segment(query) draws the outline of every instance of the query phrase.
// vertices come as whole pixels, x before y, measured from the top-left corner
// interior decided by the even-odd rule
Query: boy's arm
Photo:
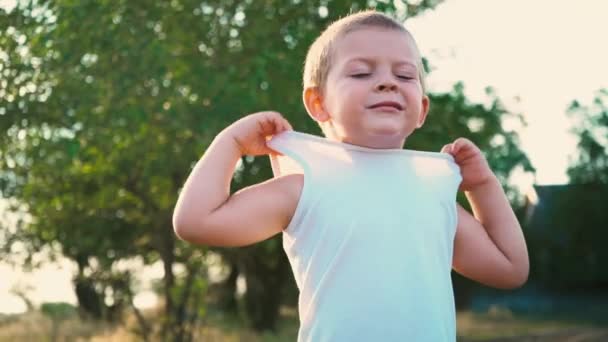
[[[474,216],[458,205],[458,222],[454,245],[453,266],[455,270],[465,276],[489,286],[500,288],[517,288],[526,282],[529,271],[528,253],[523,233],[509,202],[499,182],[490,169],[478,148],[471,142],[465,139],[458,139],[451,147],[447,147],[447,152],[452,153],[460,167],[463,178],[461,185],[472,208]]]
[[[299,197],[297,185],[303,182],[296,174],[274,179],[246,188],[230,196],[230,183],[238,160],[244,155],[257,155],[272,153],[265,145],[265,137],[292,128],[277,113],[265,112],[249,116],[237,122],[217,136],[207,150],[202,159],[198,161],[188,178],[180,194],[174,211],[173,220],[174,230],[179,237],[190,242],[218,246],[242,246],[264,240],[282,231],[291,218]]]
[[[529,269],[528,255],[524,237],[521,228],[497,179],[494,178],[486,184],[466,193],[467,198],[473,210],[474,216],[458,204],[458,223],[454,245],[453,266],[456,271],[463,275],[486,285],[501,288],[515,288],[524,284],[527,280]]]

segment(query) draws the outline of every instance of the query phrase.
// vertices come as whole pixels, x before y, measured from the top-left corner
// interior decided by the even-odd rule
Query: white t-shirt
[[[456,341],[455,309],[451,279],[453,244],[457,221],[456,196],[461,177],[459,168],[450,154],[396,149],[374,149],[338,142],[300,132],[288,131],[274,136],[267,145],[284,155],[270,158],[275,176],[297,173],[305,175],[303,189],[292,220],[283,232],[283,247],[288,257],[300,292],[298,306],[300,321],[298,341],[434,341]]]

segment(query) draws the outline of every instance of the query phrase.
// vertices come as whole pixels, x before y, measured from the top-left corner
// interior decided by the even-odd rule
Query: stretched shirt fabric
[[[300,293],[298,306],[300,321],[298,341],[456,341],[455,309],[451,279],[453,244],[457,222],[456,195],[461,179],[459,168],[450,154],[396,149],[374,149],[338,142],[299,132],[287,131],[274,136],[267,145],[283,155],[270,158],[275,177],[296,173],[305,175],[303,189],[292,219],[283,232],[283,247],[289,259]]]

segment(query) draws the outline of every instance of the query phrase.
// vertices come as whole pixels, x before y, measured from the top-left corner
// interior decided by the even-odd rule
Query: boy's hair
[[[313,42],[308,51],[305,62],[303,78],[303,84],[304,88],[313,87],[318,87],[323,91],[331,65],[332,53],[332,47],[337,40],[349,33],[364,28],[377,28],[400,31],[410,36],[413,42],[419,57],[420,55],[415,40],[408,30],[402,24],[386,15],[372,10],[368,10],[352,14],[334,22],[326,28],[318,38]],[[418,58],[416,62],[423,93],[426,91],[426,87],[424,78],[425,74],[421,58]]]

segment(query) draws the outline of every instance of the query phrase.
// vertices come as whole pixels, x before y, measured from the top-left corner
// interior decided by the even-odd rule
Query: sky
[[[608,87],[608,46],[605,42],[605,17],[608,12],[608,1],[602,0],[561,1],[557,0],[447,0],[434,10],[407,21],[406,25],[416,39],[423,55],[428,58],[434,70],[428,77],[430,91],[449,91],[455,82],[463,80],[467,97],[476,102],[487,100],[483,89],[490,85],[511,111],[523,114],[529,126],[519,131],[523,149],[537,169],[536,184],[559,184],[568,182],[565,172],[569,156],[573,156],[576,150],[576,139],[568,132],[573,122],[566,116],[567,105],[576,99],[589,104],[597,90]],[[21,300],[10,293],[11,287],[30,288],[29,295],[36,304],[47,301],[64,301],[76,303],[70,281],[75,267],[64,261],[56,265],[49,265],[39,271],[29,275],[0,262],[0,312],[18,312],[26,309]],[[139,307],[154,304],[154,299],[148,291],[136,298]],[[159,277],[163,271],[152,268],[142,274],[142,279]],[[530,177],[520,177],[517,181],[522,188],[532,183]],[[0,0],[0,7],[12,7],[13,1]]]

